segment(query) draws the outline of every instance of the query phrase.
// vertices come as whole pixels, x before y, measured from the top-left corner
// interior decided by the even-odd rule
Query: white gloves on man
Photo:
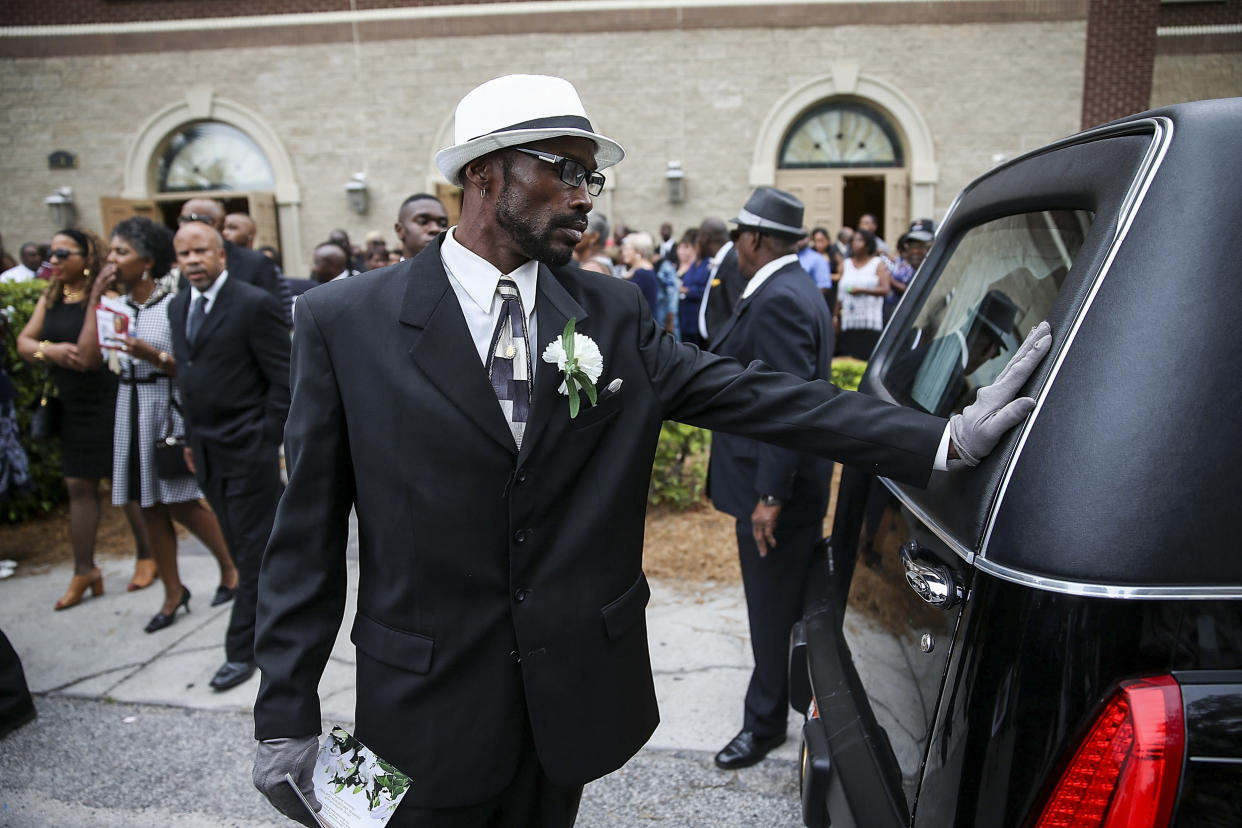
[[[255,786],[275,808],[288,817],[310,828],[318,828],[316,824],[285,778],[288,773],[296,782],[303,795],[317,812],[320,806],[314,792],[313,773],[319,749],[318,735],[295,738],[280,738],[260,741],[257,748],[253,776]]]
[[[1016,397],[1019,390],[1026,382],[1050,349],[1052,339],[1048,322],[1043,321],[1033,329],[1015,354],[993,383],[980,389],[975,400],[960,413],[952,416],[949,423],[951,441],[961,459],[948,461],[950,469],[976,465],[991,452],[1004,434],[1029,414],[1036,404],[1032,397]]]

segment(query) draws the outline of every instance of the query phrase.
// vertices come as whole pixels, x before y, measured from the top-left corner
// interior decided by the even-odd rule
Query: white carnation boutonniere
[[[562,335],[548,345],[542,355],[542,360],[555,365],[562,372],[563,380],[557,392],[569,397],[569,409],[571,419],[577,416],[580,406],[579,392],[585,392],[592,405],[597,401],[596,383],[603,370],[603,358],[598,346],[590,337],[575,332],[576,318],[569,318]]]

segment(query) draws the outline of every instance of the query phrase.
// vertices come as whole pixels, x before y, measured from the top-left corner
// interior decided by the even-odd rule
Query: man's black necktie
[[[186,330],[186,337],[189,344],[194,344],[197,336],[205,319],[206,314],[207,298],[204,296],[199,296],[195,301],[187,321]]]

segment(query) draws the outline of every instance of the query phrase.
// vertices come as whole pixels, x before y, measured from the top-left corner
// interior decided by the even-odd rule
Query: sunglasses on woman
[[[61,248],[50,250],[48,255],[49,259],[66,259],[75,255],[82,255],[80,251]]]

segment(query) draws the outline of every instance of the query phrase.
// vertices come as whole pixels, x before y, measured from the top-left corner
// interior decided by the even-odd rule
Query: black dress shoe
[[[233,600],[236,592],[236,587],[231,588],[222,586],[218,586],[214,596],[210,603],[212,607],[218,606]]]
[[[760,738],[750,731],[742,730],[714,757],[716,765],[724,769],[735,769],[748,767],[757,764],[769,752],[782,744],[787,739],[784,733],[767,738]]]
[[[171,613],[166,614],[162,612],[155,614],[145,627],[145,632],[152,633],[163,629],[173,624],[176,619],[177,610],[184,607],[187,614],[189,613],[189,602],[191,595],[187,587],[183,586],[181,601],[176,605]]]
[[[217,671],[209,683],[214,690],[224,690],[232,688],[244,682],[254,674],[256,666],[253,662],[241,662],[227,661]]]

